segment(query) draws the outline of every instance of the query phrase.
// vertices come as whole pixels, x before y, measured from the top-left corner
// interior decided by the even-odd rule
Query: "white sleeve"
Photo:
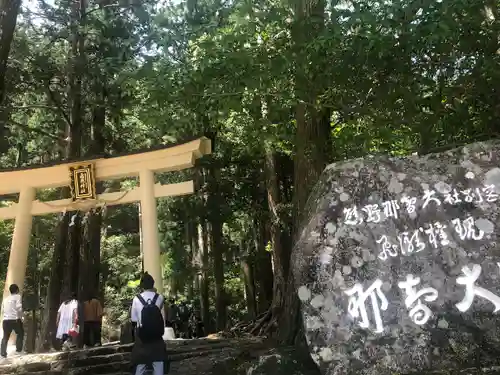
[[[131,315],[131,321],[136,323],[139,322],[138,303],[140,303],[140,301],[138,301],[137,297],[134,297],[133,302],[132,300]]]
[[[161,295],[160,294],[156,302],[156,303],[158,307],[162,308],[164,304],[164,297]]]
[[[165,305],[165,300],[163,296],[161,295],[159,295],[159,297],[157,301],[157,304],[160,309],[164,322],[166,320]]]
[[[20,294],[16,300],[16,310],[18,314],[18,317],[21,318],[23,313],[22,304],[22,300]]]

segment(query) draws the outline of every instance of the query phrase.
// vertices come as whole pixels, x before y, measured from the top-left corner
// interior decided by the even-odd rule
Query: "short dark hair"
[[[87,294],[87,301],[90,301],[94,299],[97,299],[97,297],[95,293],[91,292],[90,292],[88,293]]]
[[[15,294],[19,293],[19,288],[17,284],[12,284],[9,286],[9,290],[11,294]]]
[[[154,285],[154,279],[148,272],[144,272],[146,273],[142,276],[140,283],[140,287],[144,289],[153,289]]]

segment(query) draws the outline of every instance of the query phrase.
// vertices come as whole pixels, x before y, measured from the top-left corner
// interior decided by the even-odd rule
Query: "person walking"
[[[175,333],[173,334],[178,333],[179,323],[179,311],[178,307],[175,302],[174,298],[170,298],[166,308],[167,311],[166,315],[166,326],[167,328],[171,328],[174,332]]]
[[[19,287],[15,284],[10,284],[9,289],[10,295],[6,297],[3,303],[3,324],[2,322],[3,334],[0,350],[0,354],[3,358],[7,358],[7,345],[13,331],[16,333],[16,354],[22,354],[24,338],[24,332],[22,319],[23,315],[22,302]]]
[[[83,333],[84,345],[87,347],[100,346],[101,344],[102,321],[103,313],[103,309],[101,304],[99,300],[92,295],[84,302],[83,311],[84,309],[83,316],[84,320],[83,329]]]
[[[158,294],[154,288],[154,278],[146,272],[142,277],[140,282],[140,286],[143,291],[133,299],[131,311],[131,320],[136,329],[134,345],[132,351],[132,362],[136,367],[135,375],[142,375],[146,374],[147,367],[152,366],[154,375],[164,375],[164,365],[167,360],[166,346],[163,337],[165,330],[164,307],[164,297]]]
[[[62,341],[63,347],[64,350],[68,350],[75,346],[77,336],[79,332],[78,319],[78,303],[76,293],[73,293],[70,298],[69,298],[62,303],[59,308],[56,321],[57,330],[56,334],[56,338]]]

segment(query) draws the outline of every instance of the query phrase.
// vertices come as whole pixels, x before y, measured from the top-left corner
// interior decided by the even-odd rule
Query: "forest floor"
[[[184,375],[200,374],[205,375],[318,375],[319,373],[307,352],[294,347],[277,347],[269,341],[256,337],[233,339],[215,339],[173,340],[167,342],[171,374]],[[123,345],[118,344],[83,350],[37,354],[29,354],[18,357],[8,358],[0,362],[0,374],[37,375],[130,374],[132,370],[130,359],[131,344]]]

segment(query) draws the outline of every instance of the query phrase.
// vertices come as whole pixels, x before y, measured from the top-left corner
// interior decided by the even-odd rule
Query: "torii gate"
[[[0,209],[0,220],[15,219],[6,280],[3,296],[9,295],[8,286],[15,282],[22,290],[24,285],[33,216],[93,206],[99,203],[103,203],[109,206],[135,202],[140,202],[144,265],[144,269],[155,278],[157,290],[162,293],[163,289],[157,216],[156,198],[170,196],[180,196],[194,193],[194,184],[192,180],[168,185],[155,184],[154,172],[177,171],[193,167],[196,159],[211,153],[211,142],[208,138],[202,137],[189,142],[152,151],[130,155],[98,159],[38,168],[0,172],[0,195],[20,193],[18,203]],[[95,181],[117,179],[138,176],[140,186],[125,192],[95,194]],[[46,202],[35,200],[36,189],[63,187],[61,186],[71,186],[72,198]]]

